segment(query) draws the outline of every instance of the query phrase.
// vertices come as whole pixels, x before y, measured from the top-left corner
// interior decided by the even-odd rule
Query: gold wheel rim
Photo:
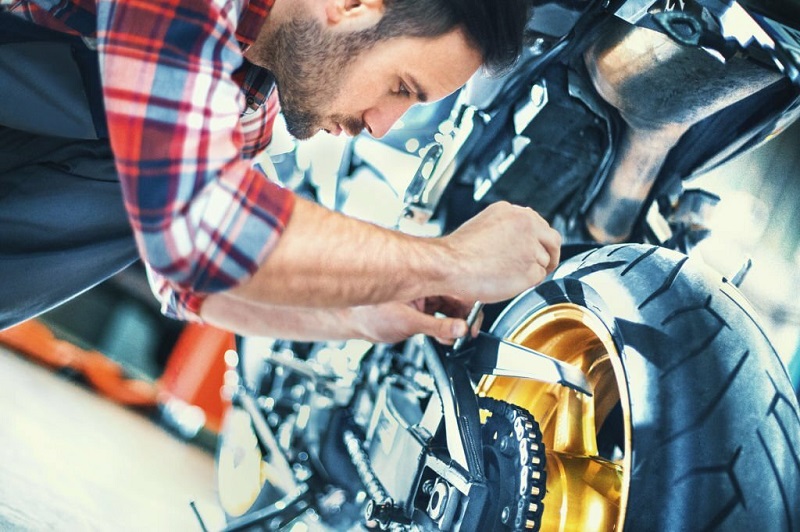
[[[610,333],[599,318],[587,309],[570,303],[563,303],[547,307],[535,313],[508,335],[507,339],[581,368],[593,389],[593,396],[589,397],[559,385],[515,378],[487,376],[479,383],[478,394],[509,402],[528,410],[539,423],[546,451],[547,485],[541,530],[622,530],[628,496],[631,449],[631,431],[629,402],[621,360]],[[622,455],[607,459],[598,455],[597,434],[617,403],[621,404],[624,430]]]

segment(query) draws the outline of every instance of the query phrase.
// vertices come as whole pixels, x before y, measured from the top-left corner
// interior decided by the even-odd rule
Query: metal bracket
[[[593,391],[582,371],[577,367],[531,349],[507,341],[484,332],[480,332],[477,338],[470,341],[459,351],[453,352],[451,356],[455,358],[463,358],[466,365],[472,372],[487,375],[504,376],[522,378],[563,385],[591,397]]]
[[[404,217],[424,224],[429,221],[439,203],[445,189],[455,174],[457,163],[456,158],[460,150],[473,131],[477,109],[472,106],[463,105],[455,121],[455,126],[452,133],[444,138],[441,143],[432,144],[428,149],[408,187],[404,198],[405,208]]]
[[[277,472],[277,477],[281,479],[287,492],[295,492],[303,486],[296,481],[292,468],[282,449],[280,447],[275,436],[265,420],[255,399],[244,391],[235,396],[234,400],[239,403],[252,420],[254,430],[258,440],[265,446],[274,461],[273,465]]]
[[[477,402],[466,368],[460,363],[454,364],[449,360],[445,366],[443,349],[426,336],[423,349],[426,365],[432,376],[441,402],[447,447],[451,459],[463,468],[470,478],[483,481],[483,460],[480,441],[480,425]]]

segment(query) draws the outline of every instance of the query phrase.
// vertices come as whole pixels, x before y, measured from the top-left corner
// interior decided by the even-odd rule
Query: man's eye
[[[411,93],[404,83],[401,82],[398,89],[398,94],[404,97],[408,97],[412,94]]]

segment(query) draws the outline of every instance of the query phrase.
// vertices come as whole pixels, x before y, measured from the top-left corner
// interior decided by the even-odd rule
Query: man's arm
[[[266,132],[240,116],[246,100],[234,77],[243,62],[235,30],[241,15],[235,2],[192,0],[176,2],[120,2],[97,0],[98,45],[109,134],[125,202],[140,254],[152,271],[165,278],[176,293],[182,315],[191,319],[198,309],[204,294],[228,289],[253,274],[277,242],[294,206],[294,194],[265,178],[246,156],[259,147]],[[261,118],[269,117],[269,109],[256,113]]]
[[[560,237],[540,216],[530,209],[503,203],[494,204],[450,235],[440,238],[413,237],[350,218],[298,198],[292,215],[277,245],[252,278],[230,291],[230,295],[245,301],[270,304],[316,307],[346,307],[396,301],[407,301],[434,295],[451,295],[467,301],[493,302],[509,298],[541,281],[559,260]]]
[[[305,341],[338,340],[358,338],[376,342],[395,343],[418,333],[435,337],[445,343],[450,343],[467,333],[467,324],[463,318],[466,314],[467,306],[457,301],[447,300],[432,301],[433,307],[425,308],[425,302],[420,300],[410,303],[388,303],[347,308],[306,308],[257,304],[236,299],[224,292],[208,296],[201,309],[201,317],[209,324],[247,336],[266,336]],[[435,317],[431,314],[437,309],[447,313],[449,317]],[[474,324],[472,333],[477,334],[480,325],[480,320]]]
[[[155,272],[168,279],[189,316],[200,308],[203,294],[229,291],[232,297],[259,304],[287,304],[312,307],[347,307],[452,294],[466,301],[505,299],[540,281],[558,257],[558,237],[533,210],[502,204],[491,207],[451,235],[440,239],[415,238],[352,219],[301,200],[263,177],[242,154],[245,139],[238,119],[243,97],[230,75],[243,61],[234,33],[237,16],[230,4],[189,0],[173,3],[121,4],[98,0],[98,38],[109,132],[127,208],[142,257]]]

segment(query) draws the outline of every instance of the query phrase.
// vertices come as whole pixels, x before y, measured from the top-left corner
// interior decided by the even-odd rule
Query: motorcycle
[[[540,0],[528,26],[531,44],[515,69],[497,80],[475,78],[456,96],[403,117],[404,126],[380,141],[362,136],[335,146],[337,165],[309,164],[298,148],[277,163],[285,182],[331,207],[358,215],[363,184],[382,183],[389,207],[386,224],[421,234],[443,234],[494,201],[505,200],[534,208],[563,233],[565,260],[547,280],[509,302],[484,307],[486,325],[478,337],[448,348],[425,336],[394,345],[376,345],[361,341],[304,343],[270,338],[239,338],[226,380],[231,402],[217,453],[218,493],[231,530],[288,528],[299,523],[310,529],[533,530],[736,530],[765,525],[774,531],[800,528],[800,407],[786,370],[738,286],[747,268],[728,280],[687,254],[708,232],[703,215],[719,198],[686,186],[689,179],[755,146],[796,119],[800,105],[800,5],[775,2]],[[336,177],[328,186],[319,174]]]

